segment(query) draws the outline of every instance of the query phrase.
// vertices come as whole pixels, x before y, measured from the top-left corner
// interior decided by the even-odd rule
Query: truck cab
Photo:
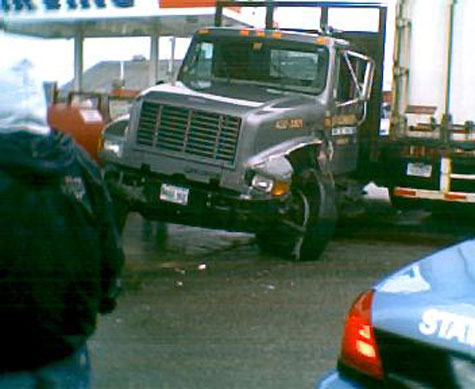
[[[328,31],[306,32],[272,29],[226,28],[217,26],[196,31],[175,83],[157,85],[145,91],[136,99],[130,118],[122,120],[122,137],[113,131],[104,131],[104,149],[101,154],[105,169],[105,177],[115,201],[119,220],[123,220],[127,212],[136,211],[150,219],[197,226],[255,233],[261,249],[296,259],[317,259],[330,239],[344,193],[352,191],[349,183],[364,184],[358,177],[362,154],[367,156],[368,136],[359,132],[368,117],[368,104],[374,83],[375,61],[362,51],[356,51],[350,41]]]

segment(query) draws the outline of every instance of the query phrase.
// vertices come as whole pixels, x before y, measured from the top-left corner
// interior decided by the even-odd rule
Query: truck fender
[[[312,157],[315,165],[315,158],[324,142],[319,138],[312,136],[306,136],[292,139],[267,149],[250,158],[245,165],[249,169],[283,179],[289,182],[295,171],[299,168],[299,163],[293,160],[292,155],[307,155],[307,159],[311,161]],[[314,150],[311,153],[303,152],[303,150]]]

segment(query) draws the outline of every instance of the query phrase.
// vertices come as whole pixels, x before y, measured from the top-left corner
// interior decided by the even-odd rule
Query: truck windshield
[[[292,42],[280,40],[226,39],[222,39],[194,41],[181,69],[178,79],[193,89],[205,89],[217,82],[253,84],[269,88],[314,94],[319,94],[324,90],[327,78],[328,60],[328,51],[326,47],[298,42]]]

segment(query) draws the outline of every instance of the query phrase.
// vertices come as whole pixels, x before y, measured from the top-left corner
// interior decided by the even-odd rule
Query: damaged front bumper
[[[208,185],[151,173],[146,174],[130,169],[114,166],[108,166],[104,171],[104,176],[110,192],[114,199],[118,199],[126,204],[130,212],[137,212],[149,219],[165,222],[232,231],[255,232],[269,229],[269,225],[279,222],[288,211],[290,193],[279,196],[254,196],[220,188],[217,183]]]

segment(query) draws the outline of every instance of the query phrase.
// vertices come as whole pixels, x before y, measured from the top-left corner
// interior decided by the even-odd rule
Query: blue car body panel
[[[424,344],[458,357],[451,358],[454,367],[459,373],[454,372],[455,380],[460,387],[475,387],[475,240],[469,240],[454,246],[444,249],[403,268],[376,284],[372,305],[372,323],[375,331],[394,335],[400,339],[411,340],[418,344]],[[317,382],[317,388],[359,388],[363,386],[356,380],[335,369],[329,372]],[[411,358],[410,349],[407,356]]]
[[[329,371],[325,376],[321,378],[319,382],[317,382],[316,388],[323,389],[353,389],[363,387],[359,383],[346,376],[341,374],[337,369],[332,369],[334,370]]]
[[[376,292],[374,296],[372,310],[372,321],[375,328],[446,349],[450,349],[471,356],[475,356],[475,240],[470,240],[438,252],[404,268],[378,284],[375,288]]]

